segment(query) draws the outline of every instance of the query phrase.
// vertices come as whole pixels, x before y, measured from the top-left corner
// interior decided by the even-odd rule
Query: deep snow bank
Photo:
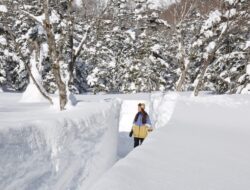
[[[250,111],[250,96],[213,96],[191,97],[187,94],[175,94],[171,93],[164,96],[160,94],[156,94],[152,96],[152,107],[159,112],[153,116],[155,122],[159,129],[155,130],[144,143],[142,146],[137,148],[124,159],[115,164],[115,166],[101,178],[91,190],[138,190],[136,189],[150,190],[154,189],[161,190],[211,190],[236,190],[234,189],[247,190],[250,188],[250,153],[249,149],[250,141],[250,119],[249,115]],[[171,118],[166,114],[171,113]]]
[[[86,189],[105,171],[113,165],[117,158],[117,146],[120,102],[114,100],[94,102],[80,102],[77,108],[61,113],[49,108],[47,104],[22,104],[18,103],[19,95],[1,93],[0,106],[0,189],[9,190],[24,189],[37,190],[41,189],[43,190]]]

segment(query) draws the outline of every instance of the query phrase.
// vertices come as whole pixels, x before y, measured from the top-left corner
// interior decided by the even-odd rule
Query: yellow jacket
[[[132,128],[133,132],[133,136],[137,138],[143,138],[143,139],[147,137],[148,133],[148,127],[145,125],[141,126],[135,125],[134,124]]]

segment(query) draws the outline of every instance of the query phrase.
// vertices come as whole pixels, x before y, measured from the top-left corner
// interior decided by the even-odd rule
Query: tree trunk
[[[188,64],[186,67],[185,62],[185,53],[183,45],[184,47],[184,45],[182,33],[181,31],[177,30],[178,37],[178,41],[179,47],[178,46],[180,57],[178,61],[181,72],[181,74],[177,83],[176,87],[176,91],[180,92],[181,90],[182,92],[182,87],[185,81],[187,70]]]
[[[204,64],[201,72],[198,79],[198,82],[194,90],[194,96],[198,96],[199,92],[202,88],[204,82],[203,79],[207,69],[208,65],[209,64]]]
[[[194,96],[198,96],[201,89],[202,89],[204,82],[204,80],[203,80],[206,73],[208,67],[210,63],[214,61],[215,51],[211,54],[210,54],[208,58],[203,65],[203,67],[200,74],[198,78],[198,82],[194,90]]]
[[[67,99],[67,95],[66,86],[64,82],[63,82],[61,78],[60,69],[59,60],[57,60],[52,66],[53,72],[54,78],[55,76],[56,83],[58,87],[59,92],[60,106],[60,110],[64,110],[68,100]]]
[[[188,62],[185,66],[185,61],[186,60],[182,59],[180,65],[181,72],[181,76],[179,78],[176,88],[177,91],[180,92],[182,91],[183,84],[184,84],[187,73],[188,67],[189,67],[189,63]]]
[[[179,77],[178,83],[176,89],[179,93],[180,92],[182,91],[182,87],[184,83],[186,77],[186,73],[187,69],[186,69],[182,71],[181,74],[180,79]]]
[[[43,25],[46,31],[48,40],[49,51],[50,57],[52,64],[52,71],[54,75],[57,86],[59,91],[60,107],[61,110],[64,110],[67,103],[67,96],[66,85],[62,80],[60,70],[60,56],[57,50],[56,44],[53,32],[52,31],[52,26],[50,22],[49,16],[49,12],[48,7],[49,7],[48,2],[48,0],[44,0],[44,7],[45,19]]]

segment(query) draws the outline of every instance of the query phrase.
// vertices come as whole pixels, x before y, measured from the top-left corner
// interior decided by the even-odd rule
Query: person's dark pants
[[[144,138],[138,138],[134,137],[134,148],[142,144],[144,140]]]

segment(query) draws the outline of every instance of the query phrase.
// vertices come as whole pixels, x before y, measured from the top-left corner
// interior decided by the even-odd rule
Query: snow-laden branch
[[[79,45],[75,50],[74,57],[78,57],[78,55],[79,55],[84,43],[85,43],[86,40],[90,31],[91,27],[94,23],[95,22],[91,23],[90,27],[89,25],[87,29],[87,30],[83,36]]]
[[[21,10],[19,11],[26,15],[31,19],[36,22],[42,26],[43,26],[43,19],[38,19],[41,17],[37,17],[30,13],[24,10]]]

